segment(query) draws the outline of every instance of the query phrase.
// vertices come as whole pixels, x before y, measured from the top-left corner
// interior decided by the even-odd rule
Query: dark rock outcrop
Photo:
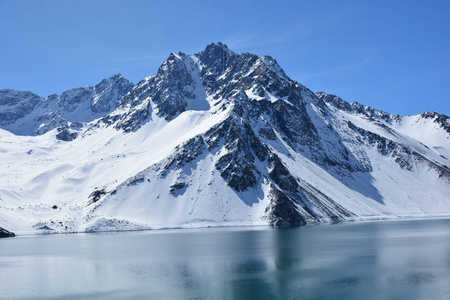
[[[7,230],[1,227],[0,228],[0,238],[13,237],[16,235],[14,233]]]

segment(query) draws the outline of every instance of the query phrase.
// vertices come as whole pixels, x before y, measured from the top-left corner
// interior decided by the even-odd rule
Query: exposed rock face
[[[33,121],[36,116],[32,116],[34,112],[44,105],[45,99],[28,91],[19,91],[8,89],[2,89],[0,92],[0,127],[18,134],[27,134],[31,133],[34,127]],[[23,120],[23,122],[19,121]]]
[[[446,132],[450,133],[450,126],[449,117],[439,113],[435,112],[426,112],[419,115],[423,118],[428,119],[432,119],[434,123],[435,123],[441,126]]]

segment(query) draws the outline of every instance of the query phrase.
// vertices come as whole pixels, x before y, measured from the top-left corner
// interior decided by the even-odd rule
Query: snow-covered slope
[[[3,169],[0,175],[0,226],[19,234],[31,233],[112,230],[135,230],[155,228],[242,225],[269,225],[282,226],[335,221],[450,214],[449,118],[437,113],[427,113],[416,116],[393,115],[355,103],[350,104],[335,96],[322,93],[315,94],[286,75],[274,58],[246,53],[238,55],[219,42],[208,46],[205,50],[193,55],[173,52],[155,74],[134,85],[120,76],[114,76],[93,87],[76,89],[44,99],[31,93],[8,90],[0,90],[1,117],[0,128],[0,159]]]

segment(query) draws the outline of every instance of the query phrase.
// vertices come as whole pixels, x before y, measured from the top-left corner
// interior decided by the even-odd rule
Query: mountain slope
[[[56,129],[50,120],[58,120],[52,109],[40,114],[44,130],[38,136],[18,135],[0,130],[0,157],[5,169],[0,188],[0,225],[17,233],[113,230],[133,230],[154,228],[237,225],[267,225],[284,226],[359,219],[448,214],[450,210],[449,118],[437,113],[427,113],[416,116],[393,115],[355,103],[350,104],[335,96],[322,93],[315,94],[300,84],[290,79],[272,57],[233,53],[225,44],[217,43],[194,55],[173,52],[155,74],[134,85],[123,79],[117,92],[100,93],[103,97],[87,96],[78,102],[58,100],[69,105],[60,105],[59,114],[66,124]],[[15,94],[0,103],[16,103],[23,119],[32,118],[37,110],[23,111],[19,106],[27,99],[32,99],[40,111],[54,101],[51,97],[44,99],[30,93],[7,90],[6,94]],[[4,129],[18,134],[19,122],[5,122]],[[84,122],[72,137],[71,125],[74,121]],[[69,138],[56,138],[67,129]],[[95,109],[95,103],[101,103],[101,109]]]

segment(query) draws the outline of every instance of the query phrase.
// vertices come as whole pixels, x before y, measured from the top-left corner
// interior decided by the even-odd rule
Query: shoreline
[[[258,228],[263,229],[267,228],[280,229],[284,229],[325,225],[338,225],[364,223],[376,222],[393,221],[397,222],[404,221],[425,220],[446,219],[450,219],[450,213],[441,213],[443,214],[429,215],[425,214],[415,215],[399,215],[369,216],[360,217],[334,222],[327,220],[322,220],[319,222],[311,223],[300,226],[277,227],[269,224],[237,224],[232,222],[199,224],[195,223],[186,224],[179,226],[169,227],[147,228],[131,230],[129,229],[119,230],[102,230],[84,231],[62,232],[58,231],[54,232],[45,232],[19,231],[14,233],[0,227],[0,231],[3,230],[13,234],[8,237],[20,237],[44,235],[88,234],[105,233],[122,233],[150,231],[155,231],[162,232],[170,230],[216,229],[221,228],[239,229],[240,228]]]

